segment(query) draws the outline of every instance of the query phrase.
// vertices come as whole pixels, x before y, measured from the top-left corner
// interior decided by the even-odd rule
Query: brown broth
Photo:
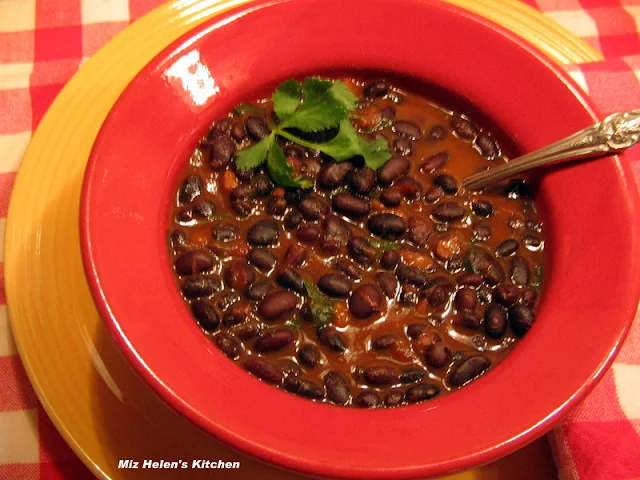
[[[363,375],[363,369],[373,365],[390,367],[397,373],[411,367],[421,369],[426,377],[420,383],[438,387],[440,396],[456,389],[450,382],[451,374],[466,359],[475,355],[484,355],[493,369],[520,339],[509,324],[503,337],[495,339],[485,335],[485,326],[475,330],[460,326],[462,312],[457,311],[454,300],[455,292],[462,287],[455,282],[471,268],[466,257],[470,247],[482,247],[493,253],[503,240],[516,239],[520,245],[516,253],[526,261],[530,273],[528,285],[515,287],[519,296],[515,303],[529,303],[535,309],[541,272],[543,244],[542,225],[532,199],[514,194],[506,195],[502,189],[490,192],[468,192],[461,189],[454,195],[443,195],[435,204],[420,199],[403,201],[395,208],[383,206],[377,193],[369,197],[373,207],[371,214],[390,212],[407,219],[413,217],[426,222],[431,231],[426,246],[416,246],[404,237],[394,243],[393,247],[409,265],[417,256],[419,266],[429,280],[441,277],[451,282],[444,305],[433,307],[427,298],[435,287],[408,288],[420,298],[416,305],[401,305],[398,288],[395,298],[384,301],[382,311],[364,319],[355,318],[349,311],[347,299],[333,299],[339,311],[333,322],[347,344],[347,352],[335,352],[318,340],[317,327],[300,317],[299,310],[306,298],[299,294],[296,309],[274,321],[266,321],[258,312],[259,302],[251,301],[250,317],[238,325],[224,327],[222,323],[213,331],[203,331],[214,338],[224,332],[233,335],[248,324],[253,324],[262,332],[275,327],[291,328],[294,333],[294,341],[278,351],[257,354],[253,349],[256,337],[240,341],[242,347],[236,360],[240,366],[248,359],[257,356],[280,369],[277,382],[281,387],[288,377],[298,376],[314,383],[323,391],[324,376],[330,371],[338,372],[348,382],[352,399],[365,390],[376,392],[381,400],[389,390],[407,391],[414,383],[402,384],[397,378],[388,385],[368,385]],[[447,174],[459,181],[466,176],[507,161],[503,155],[492,161],[486,159],[472,140],[466,140],[453,133],[450,126],[453,113],[428,100],[394,88],[388,96],[368,102],[355,113],[354,125],[362,131],[382,108],[391,106],[396,112],[395,118],[418,124],[422,132],[421,138],[413,142],[410,176],[422,186],[422,193],[432,186],[435,176]],[[193,208],[193,202],[181,205],[177,199],[170,223],[169,235],[178,230],[184,232],[186,241],[170,248],[173,260],[188,251],[197,250],[211,252],[215,259],[212,269],[203,275],[224,279],[224,271],[233,259],[245,259],[251,247],[246,241],[249,228],[261,219],[275,218],[265,209],[271,195],[254,199],[255,208],[247,218],[238,217],[232,208],[229,189],[223,185],[223,176],[231,177],[226,168],[215,170],[210,167],[211,142],[205,138],[192,156],[179,185],[190,175],[198,175],[206,184],[206,191],[193,201],[206,197],[217,207],[213,218],[178,222],[176,216]],[[298,242],[294,231],[281,228],[278,242],[267,248],[279,259],[276,268],[266,274],[256,269],[256,280],[269,279],[275,290],[283,290],[274,277],[284,265],[285,254],[290,245],[301,244],[307,251],[306,263],[297,270],[306,278],[316,283],[323,274],[336,272],[335,261],[342,258],[354,262],[346,247],[337,255],[328,255],[317,241],[311,244]],[[457,269],[435,256],[434,247],[437,241],[452,234],[463,247],[453,262],[458,264]],[[465,207],[466,214],[462,219],[448,222],[435,220],[431,213],[436,206],[447,201],[456,201]],[[443,367],[437,368],[425,361],[425,350],[435,343],[444,343],[452,355]],[[300,364],[296,354],[302,344],[314,344],[322,353],[323,363],[313,368]],[[376,284],[376,273],[382,271],[378,260],[384,249],[378,248],[372,265],[360,265],[362,279],[353,282],[353,290],[364,283]],[[451,156],[445,166],[433,172],[424,172],[420,168],[424,160],[443,150]],[[212,238],[212,229],[221,224],[235,224],[237,240],[222,242]],[[471,200],[488,200],[493,206],[494,213],[487,219],[470,212]],[[375,237],[367,228],[367,217],[359,221],[341,217],[350,227],[352,234],[367,238]],[[396,344],[387,350],[373,350],[371,341],[383,335],[393,335]],[[492,232],[490,238],[483,240],[474,237],[473,226],[480,224],[490,225]],[[417,339],[407,337],[407,324],[418,323],[425,325],[425,333]],[[496,260],[505,272],[503,283],[508,284],[513,254]],[[331,192],[315,186],[314,191],[326,198],[329,205],[336,193],[349,191],[348,184]],[[230,293],[239,299],[246,299],[243,291],[234,292],[226,286],[223,291],[207,296],[214,306],[222,294]],[[272,101],[262,99],[251,103],[271,119]],[[444,127],[447,135],[441,140],[428,139],[427,134],[436,124]],[[378,132],[392,143],[400,136],[387,126]],[[364,81],[345,80],[357,95],[361,97]],[[481,318],[490,303],[478,301],[473,311]],[[484,281],[474,292],[482,289],[495,297],[495,287]],[[307,150],[305,161],[291,160],[296,168],[315,161]],[[525,245],[528,236],[541,240],[538,246]],[[237,144],[238,150],[255,143],[246,138]],[[244,122],[248,113],[233,116],[235,122]],[[179,288],[188,276],[177,276]],[[220,305],[219,318],[224,316],[225,306]],[[304,223],[322,225],[322,220]],[[318,157],[324,165],[329,161],[325,158]],[[284,216],[275,216],[281,225]],[[280,144],[284,147],[289,144],[281,139]],[[289,203],[286,211],[296,208]]]

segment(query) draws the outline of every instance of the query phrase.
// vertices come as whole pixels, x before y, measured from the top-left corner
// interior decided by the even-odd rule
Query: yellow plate
[[[218,472],[218,479],[293,479],[301,477],[259,463],[241,455],[201,432],[167,407],[134,373],[121,356],[101,322],[90,296],[83,272],[79,244],[78,217],[81,182],[89,153],[100,126],[119,95],[141,68],[171,42],[201,23],[247,0],[175,0],[158,8],[119,34],[83,66],[55,100],[33,137],[16,180],[7,221],[5,260],[6,293],[14,336],[29,377],[45,409],[62,435],[89,468],[99,477],[114,479],[129,477],[130,471],[117,469],[119,459],[185,460],[195,458],[241,462],[242,469]],[[446,0],[502,24],[535,45],[558,63],[577,63],[599,60],[599,54],[558,25],[516,0]],[[536,479],[555,478],[555,470],[546,442],[542,439],[494,464],[449,477],[459,479],[488,479],[503,478]],[[137,470],[135,478],[173,477],[172,471]],[[212,476],[210,471],[182,470],[190,476]]]

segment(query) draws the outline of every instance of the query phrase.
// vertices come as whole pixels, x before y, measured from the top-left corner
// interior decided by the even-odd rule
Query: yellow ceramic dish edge
[[[192,450],[196,455],[210,439],[190,430],[191,426],[176,417],[133,374],[107,338],[91,299],[83,273],[79,246],[78,219],[79,194],[84,170],[91,147],[103,121],[120,94],[141,68],[170,43],[199,24],[231,8],[244,4],[246,0],[214,1],[179,0],[162,5],[120,33],[87,62],[57,97],[35,133],[23,160],[14,188],[6,227],[5,278],[8,309],[17,346],[30,379],[45,409],[67,442],[96,475],[103,478],[120,478],[124,473],[116,469],[118,455],[133,451],[140,434],[132,424],[127,432],[126,418],[118,410],[121,403],[138,412],[149,427],[170,425],[180,447],[185,448],[180,439],[193,443]],[[535,10],[515,0],[446,0],[452,4],[468,9],[508,28],[537,47],[560,64],[596,61],[602,57],[573,35]],[[290,474],[261,472],[261,478],[289,478]],[[455,478],[490,478],[468,472]],[[150,445],[144,452],[161,455],[163,451]],[[111,423],[116,431],[108,432]],[[231,456],[245,459],[230,451]],[[113,444],[121,444],[120,451]]]

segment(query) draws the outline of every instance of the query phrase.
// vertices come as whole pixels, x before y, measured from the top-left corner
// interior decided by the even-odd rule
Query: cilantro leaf
[[[283,326],[295,332],[297,332],[300,330],[300,326],[296,319],[294,318],[290,318],[286,320],[285,321],[283,325]]]
[[[385,251],[394,250],[398,248],[397,244],[393,242],[382,240],[372,237],[368,237],[368,243],[375,249],[381,251]]]
[[[295,171],[291,165],[287,160],[280,146],[274,142],[269,151],[267,158],[267,167],[272,180],[279,185],[287,187],[311,188],[314,183],[303,177],[294,177]]]
[[[246,113],[261,113],[261,110],[253,105],[248,103],[242,103],[238,105],[237,105],[233,111],[233,116],[235,117],[240,116]]]
[[[299,109],[279,125],[279,129],[290,128],[296,128],[305,132],[318,132],[338,125],[345,117],[347,113],[347,109],[345,104],[334,96],[330,91],[334,83],[330,81],[317,78],[306,78],[303,83],[303,87],[304,99]]]
[[[542,265],[536,265],[532,276],[530,281],[530,285],[537,291],[539,292],[540,288],[541,288],[543,275],[544,274]]]
[[[272,97],[273,104],[275,112],[279,119],[283,121],[290,117],[300,105],[302,100],[302,86],[295,80],[291,79],[286,81],[277,87]]]
[[[272,133],[253,146],[244,149],[238,152],[235,160],[237,169],[242,171],[257,167],[264,162],[266,157],[272,146],[274,144],[275,134]]]
[[[310,306],[314,324],[318,328],[326,325],[332,322],[334,316],[335,302],[331,301],[327,296],[323,295],[313,282],[305,278],[303,279]]]
[[[344,105],[344,107],[347,111],[351,111],[355,108],[357,100],[357,96],[354,94],[352,92],[344,82],[340,81],[335,81],[331,87],[330,92],[334,98]]]

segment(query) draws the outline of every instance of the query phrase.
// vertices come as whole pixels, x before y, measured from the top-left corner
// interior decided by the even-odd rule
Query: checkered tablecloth
[[[0,0],[0,233],[4,233],[8,203],[18,167],[31,136],[51,102],[84,60],[127,25],[161,3],[161,0]],[[640,479],[640,315],[613,367],[586,400],[549,436],[562,479],[614,480]],[[572,76],[591,96],[604,114],[640,107],[640,0],[523,0],[576,34],[605,56],[606,61],[567,67]],[[12,339],[6,311],[2,257],[2,235],[0,235],[0,479],[89,479],[89,473],[62,440],[40,406],[25,374]],[[640,185],[640,148],[634,148],[629,154],[636,180]]]

